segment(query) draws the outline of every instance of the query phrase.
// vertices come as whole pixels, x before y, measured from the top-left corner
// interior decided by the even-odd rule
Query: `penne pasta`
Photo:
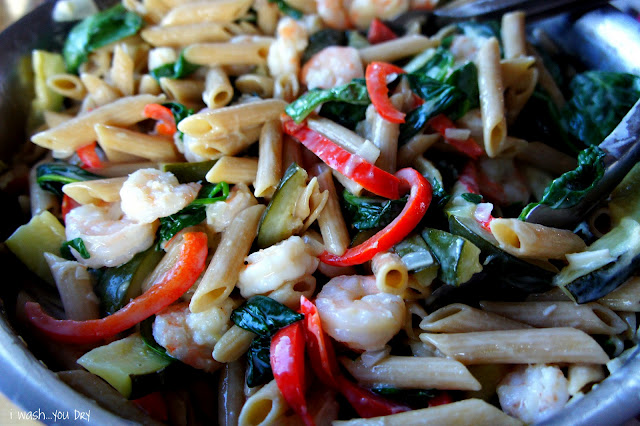
[[[252,0],[214,0],[212,1],[204,1],[190,2],[176,5],[162,18],[161,25],[166,26],[185,24],[208,22],[232,22],[245,15],[251,5]]]
[[[152,46],[161,46],[180,47],[198,43],[217,42],[227,41],[232,38],[233,34],[229,32],[225,24],[221,23],[210,22],[206,23],[197,23],[169,26],[154,26],[143,29],[140,34],[143,39]]]
[[[218,426],[237,426],[240,413],[245,401],[244,396],[244,389],[245,369],[243,363],[239,361],[225,363],[222,368],[220,374],[218,388]]]
[[[216,163],[206,175],[206,180],[213,183],[224,182],[236,184],[241,183],[250,184],[254,182],[257,176],[258,160],[254,158],[246,158],[223,156]]]
[[[259,139],[259,149],[258,166],[256,174],[254,195],[257,197],[271,197],[274,193],[282,177],[282,159],[283,139],[281,126],[279,120],[273,120],[265,123],[262,128]]]
[[[598,303],[611,309],[616,311],[629,312],[640,312],[640,277],[635,276],[630,278],[618,288],[602,298],[598,299]]]
[[[455,303],[443,307],[423,318],[420,324],[420,328],[425,331],[440,333],[463,333],[475,331],[489,331],[523,329],[530,328],[529,325],[509,319],[499,315],[484,311],[459,303]]]
[[[193,44],[184,49],[183,53],[186,60],[194,64],[210,66],[235,65],[265,65],[270,46],[273,41],[271,38],[264,37],[258,40],[248,41],[232,41],[225,43],[203,43]]]
[[[314,173],[317,177],[320,190],[328,192],[328,197],[326,205],[318,217],[318,223],[325,249],[331,253],[341,255],[346,251],[349,246],[350,240],[348,230],[342,214],[338,196],[333,180],[331,170],[327,166],[321,165],[314,170]]]
[[[381,292],[400,295],[404,295],[408,285],[408,271],[406,266],[398,255],[394,253],[386,252],[376,254],[371,261],[371,268],[376,280],[376,285]]]
[[[237,78],[235,82],[235,86],[237,90],[244,94],[256,94],[262,98],[268,98],[273,97],[274,91],[274,81],[272,77],[264,76],[256,74],[245,74]]]
[[[501,25],[501,36],[504,48],[504,58],[509,59],[526,55],[525,15],[523,11],[514,11],[503,15]]]
[[[119,192],[126,178],[124,177],[115,177],[106,179],[94,180],[75,182],[64,185],[62,189],[65,194],[81,204],[93,204],[101,202],[116,202],[120,200]]]
[[[252,341],[257,335],[236,325],[234,325],[228,329],[218,341],[215,346],[212,355],[215,360],[222,363],[228,363],[236,361],[246,353]]]
[[[183,104],[196,107],[202,105],[203,101],[203,91],[205,88],[205,84],[202,80],[184,79],[174,79],[165,77],[159,78],[159,83],[162,90],[171,99]]]
[[[243,406],[239,418],[239,424],[242,425],[276,424],[276,420],[285,414],[288,408],[287,404],[279,390],[275,380],[273,380],[249,397]]]
[[[332,141],[348,151],[361,157],[369,163],[374,164],[380,156],[380,149],[372,143],[346,128],[328,119],[317,117],[319,118],[311,118],[307,119],[307,123],[310,128],[315,131],[321,133]]]
[[[398,168],[408,167],[411,166],[415,159],[420,157],[441,138],[439,134],[418,134],[412,138],[406,143],[399,148],[397,156],[398,156],[397,160]]]
[[[98,142],[105,152],[111,161],[129,161],[142,158],[156,162],[173,162],[178,161],[181,157],[177,151],[173,140],[160,135],[150,135],[125,129],[119,127],[96,124],[95,129]],[[125,160],[112,158],[114,152],[134,157]]]
[[[115,89],[117,89],[123,96],[132,96],[134,93],[134,62],[122,45],[117,45],[114,50],[112,64],[110,71],[110,78]]]
[[[47,78],[46,83],[47,87],[62,96],[76,100],[81,100],[87,95],[87,90],[79,77],[71,74],[55,74]]]
[[[226,74],[220,67],[213,67],[208,70],[206,77],[204,90],[202,93],[202,101],[211,109],[220,108],[228,104],[232,99],[234,92],[233,88]]]
[[[393,62],[419,53],[429,48],[438,46],[439,42],[421,35],[408,35],[359,49],[359,53],[361,58],[364,63],[368,63],[376,61]]]

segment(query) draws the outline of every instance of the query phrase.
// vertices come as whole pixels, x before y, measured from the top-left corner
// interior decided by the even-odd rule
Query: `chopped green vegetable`
[[[72,28],[68,35],[63,48],[63,54],[67,70],[72,73],[76,73],[80,65],[87,61],[89,54],[99,48],[137,33],[143,25],[143,19],[138,15],[128,11],[121,4],[86,18]]]
[[[270,363],[270,348],[271,336],[260,337],[260,336],[253,339],[247,353],[248,366],[247,369],[247,384],[249,387],[253,387],[268,383],[273,379],[273,374]]]
[[[525,207],[519,217],[521,220],[525,220],[530,211],[536,206],[540,204],[546,205],[553,209],[568,208],[578,204],[583,198],[598,182],[602,177],[604,173],[604,163],[602,159],[605,155],[604,151],[597,146],[592,146],[580,152],[578,156],[578,167],[574,170],[565,173],[558,178],[551,182],[545,191],[542,198],[539,203],[532,203]]]
[[[399,255],[409,271],[420,271],[434,266],[438,269],[438,263],[433,257],[424,239],[419,235],[415,234],[408,237],[393,247],[393,251]]]
[[[640,163],[637,163],[625,177],[619,185],[612,191],[609,204],[610,216],[614,226],[618,224],[625,217],[630,217],[640,222]]]
[[[59,196],[63,196],[62,186],[68,183],[91,180],[103,179],[103,177],[87,171],[79,167],[63,162],[55,162],[53,163],[47,163],[39,165],[36,170],[37,182],[42,189],[49,191]]]
[[[214,185],[210,184],[205,185],[201,188],[199,197],[190,204],[192,206],[203,206],[208,204],[212,204],[218,201],[223,201],[227,199],[230,193],[229,189],[229,185],[225,182],[221,182]]]
[[[399,215],[407,201],[407,196],[397,200],[391,200],[375,197],[359,197],[350,193],[350,192],[344,189],[343,194],[344,205],[348,215],[348,221],[356,230],[364,230],[384,227],[390,223]]]
[[[314,55],[325,48],[331,46],[343,46],[346,42],[346,36],[344,31],[328,28],[316,32],[309,37],[309,43],[302,56],[302,63],[306,62]]]
[[[433,54],[424,62],[425,63],[413,72],[415,74],[420,74],[442,82],[452,71],[454,65],[455,59],[452,53],[444,48],[440,47],[433,52]]]
[[[459,118],[468,111],[479,107],[479,99],[478,76],[476,65],[472,62],[469,62],[454,70],[445,81],[445,83],[455,87],[462,91],[466,96],[466,101],[461,103],[460,104],[460,111],[456,111],[454,115]]]
[[[562,111],[563,122],[568,133],[572,135],[587,145],[598,145],[610,134],[640,97],[640,77],[630,74],[601,71],[588,71],[574,77],[569,86],[573,94]]]
[[[60,248],[60,252],[62,257],[68,260],[76,260],[72,253],[70,249],[72,248],[76,250],[80,255],[84,259],[90,259],[90,254],[87,250],[83,240],[79,238],[72,239],[74,240],[67,241],[62,244]]]
[[[161,171],[166,172],[170,172],[177,178],[180,183],[196,182],[205,180],[206,175],[218,160],[210,160],[201,162],[161,163],[160,166]]]
[[[254,296],[238,308],[234,310],[231,316],[232,321],[237,325],[242,328],[262,336],[271,336],[281,328],[303,319],[303,315],[296,312],[268,297],[264,296]]]
[[[284,0],[269,0],[270,3],[275,3],[278,7],[281,12],[295,19],[301,19],[303,16],[303,12],[291,6]]]
[[[474,204],[478,204],[482,202],[482,197],[480,194],[470,193],[464,193],[460,195],[464,200],[468,201]]]
[[[501,35],[500,27],[501,28],[500,22],[496,21],[484,21],[480,22],[476,21],[464,21],[457,24],[458,31],[467,36],[473,39],[488,39],[494,37],[499,41],[502,52]]]
[[[438,276],[443,282],[449,285],[458,286],[470,280],[475,273],[482,271],[482,266],[479,261],[480,249],[472,243],[463,237],[439,230],[426,228],[422,232],[422,236],[440,265],[440,270]]]
[[[175,62],[166,64],[149,71],[152,77],[159,81],[160,79],[164,77],[172,79],[181,79],[186,77],[197,71],[200,65],[193,64],[187,61],[184,57],[183,53],[181,52],[177,61]]]
[[[345,102],[337,102],[331,101],[323,104],[319,112],[320,116],[327,118],[351,130],[355,129],[358,123],[365,119],[366,115],[367,105],[358,105]]]
[[[176,102],[169,102],[161,105],[170,109],[173,115],[176,126],[184,119],[193,114],[194,110],[187,107],[180,103]],[[184,133],[178,129],[177,133],[180,140],[183,140]]]
[[[153,335],[153,323],[155,319],[155,315],[143,320],[140,324],[140,333],[142,340],[147,347],[160,356],[166,359],[171,362],[175,361],[176,359],[168,354],[165,348],[158,344]]]
[[[285,109],[286,113],[298,123],[305,119],[316,108],[323,103],[331,101],[336,102],[342,102],[354,105],[366,106],[370,104],[370,101],[367,90],[366,85],[362,80],[358,79],[344,85],[335,87],[330,89],[314,89],[309,91],[290,104]]]

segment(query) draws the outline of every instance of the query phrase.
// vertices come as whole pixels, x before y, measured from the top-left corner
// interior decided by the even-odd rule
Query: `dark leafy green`
[[[363,80],[358,79],[344,85],[335,87],[331,89],[313,89],[306,93],[290,104],[285,109],[286,113],[298,123],[305,119],[315,108],[324,103],[332,101],[346,103],[353,105],[367,106],[370,102],[366,86]]]
[[[588,71],[574,77],[569,86],[572,92],[572,96],[563,109],[562,114],[563,122],[568,133],[572,135],[587,145],[598,145],[617,125],[640,97],[640,77],[631,74],[601,71]]]
[[[469,62],[454,70],[445,81],[445,83],[455,87],[462,91],[466,96],[466,103],[462,105],[463,112],[462,110],[455,115],[461,116],[469,110],[479,107],[479,96],[477,67],[473,62]]]
[[[476,204],[478,204],[482,202],[482,197],[480,194],[470,193],[464,193],[460,195],[463,199],[469,202]]]
[[[176,102],[169,102],[161,105],[170,109],[173,115],[176,126],[184,119],[193,114],[194,110],[187,107],[180,103]],[[182,131],[178,130],[178,134],[181,141],[184,135]]]
[[[465,250],[465,244],[473,244],[462,237],[442,230],[425,228],[421,234],[431,252],[440,265],[438,273],[438,278],[448,285],[457,286],[466,281],[462,278],[469,274],[462,269],[469,263],[465,256],[473,255]]]
[[[232,312],[231,319],[236,325],[258,335],[252,342],[247,355],[248,359],[248,366],[247,383],[250,388],[270,381],[273,377],[270,362],[270,345],[271,337],[280,329],[304,318],[304,316],[294,311],[266,296],[254,296]]]
[[[150,74],[158,81],[163,77],[174,79],[179,79],[187,77],[196,71],[200,66],[192,63],[191,63],[185,59],[183,53],[181,52],[177,61],[175,62],[166,64],[150,70]]]
[[[442,82],[452,70],[454,65],[455,59],[452,53],[447,49],[439,47],[430,58],[413,73],[423,75]]]
[[[90,259],[90,254],[86,248],[84,241],[80,238],[76,238],[65,242],[61,245],[60,252],[62,257],[69,260],[76,260],[72,253],[70,249],[73,248],[78,252],[83,259]]]
[[[359,122],[365,119],[366,115],[367,105],[358,105],[345,102],[334,102],[330,101],[323,104],[320,110],[319,115],[334,121],[347,128],[353,130]]]
[[[284,0],[269,0],[270,3],[275,3],[278,7],[281,12],[295,19],[300,19],[303,17],[303,13],[299,10],[291,6]]]
[[[501,38],[500,23],[497,21],[484,21],[480,22],[476,21],[464,21],[457,24],[458,31],[467,36],[474,39],[486,39],[494,37],[501,43]],[[501,49],[502,51],[502,44]]]
[[[63,196],[62,186],[68,183],[91,180],[103,179],[103,177],[87,171],[77,166],[62,162],[55,162],[53,163],[47,163],[39,165],[36,170],[37,182],[42,189],[49,191],[59,196]]]
[[[356,230],[365,230],[384,227],[390,223],[397,217],[404,207],[407,200],[406,196],[398,200],[391,200],[375,197],[359,197],[350,193],[350,192],[344,189],[343,194],[344,205],[348,215],[348,221]]]
[[[261,336],[271,336],[281,328],[297,321],[302,320],[304,316],[296,312],[268,297],[264,296],[254,296],[237,309],[233,311],[231,318],[234,323],[245,330],[251,331]]]
[[[302,56],[302,63],[306,62],[314,55],[325,48],[331,46],[341,46],[345,44],[347,40],[347,38],[344,31],[329,28],[318,31],[309,37],[309,43]]]
[[[140,323],[140,333],[142,340],[146,346],[157,354],[166,359],[171,361],[175,361],[176,359],[168,354],[165,348],[158,344],[153,336],[152,327],[155,316],[151,316]]]
[[[111,8],[86,18],[72,28],[68,35],[63,48],[63,54],[66,67],[69,72],[76,73],[80,65],[88,60],[88,54],[99,48],[137,33],[144,23],[140,15],[127,11],[121,4]]]
[[[539,203],[532,203],[525,207],[520,215],[520,219],[524,220],[532,209],[539,204],[543,204],[548,206],[553,209],[568,208],[573,206],[580,202],[587,193],[597,184],[604,174],[604,165],[603,158],[606,154],[597,146],[592,146],[580,152],[578,156],[578,166],[575,170],[567,172],[551,182],[545,191],[542,198]]]
[[[409,236],[393,247],[393,251],[399,255],[407,266],[408,270],[416,272],[432,266],[437,263],[434,259],[424,239],[418,234]]]
[[[190,204],[192,206],[198,206],[203,205],[212,204],[218,201],[222,201],[226,200],[230,193],[229,186],[226,182],[219,182],[221,183],[203,185],[199,193],[199,197]]]

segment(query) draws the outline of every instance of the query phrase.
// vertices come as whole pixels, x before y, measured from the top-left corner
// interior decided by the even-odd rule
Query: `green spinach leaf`
[[[71,251],[70,248],[74,248],[80,255],[84,259],[90,259],[90,254],[86,248],[84,241],[80,238],[76,238],[65,242],[61,245],[60,252],[62,257],[68,260],[76,260]]]
[[[177,102],[169,102],[161,105],[170,109],[173,115],[176,126],[180,123],[179,122],[186,118],[194,113],[193,109],[188,108],[182,104]],[[178,136],[182,141],[184,134],[182,131],[178,130]]]
[[[476,65],[472,62],[469,62],[454,70],[445,81],[445,83],[455,87],[462,91],[466,96],[467,100],[467,104],[464,105],[464,111],[457,112],[457,116],[461,116],[469,110],[479,107],[479,99],[478,76]]]
[[[158,344],[153,335],[152,328],[155,315],[143,320],[140,324],[140,333],[142,340],[147,347],[157,354],[166,359],[170,361],[176,361],[176,358],[169,355],[164,347]]]
[[[247,353],[248,364],[247,373],[247,384],[249,387],[253,387],[268,383],[273,379],[273,374],[270,363],[270,348],[271,336],[265,336],[263,337],[259,336],[254,338]]]
[[[80,65],[87,61],[89,54],[99,48],[137,33],[143,25],[143,19],[138,15],[128,11],[121,4],[86,18],[72,28],[68,35],[63,48],[63,55],[67,70],[72,73],[76,73]]]
[[[68,183],[91,180],[103,179],[103,177],[87,171],[77,166],[62,162],[54,162],[52,163],[45,163],[38,166],[36,172],[37,182],[42,189],[49,191],[59,196],[63,196],[62,186]]]
[[[314,55],[325,48],[331,46],[341,46],[345,44],[347,40],[344,31],[328,28],[319,31],[309,36],[309,43],[302,56],[302,63],[306,62]]]
[[[470,193],[464,193],[460,195],[463,199],[474,204],[478,204],[482,202],[482,197],[480,194]]]
[[[187,77],[196,71],[200,66],[189,62],[185,59],[183,53],[181,52],[177,61],[175,62],[166,64],[149,71],[152,77],[159,81],[163,76],[171,79],[179,79]]]
[[[350,192],[344,189],[343,194],[344,205],[348,215],[348,220],[355,229],[360,230],[366,230],[384,227],[390,223],[397,217],[404,207],[407,200],[406,196],[398,200],[390,200],[374,197],[359,197],[350,193]]]
[[[233,311],[231,318],[234,323],[245,330],[251,331],[261,336],[270,336],[283,327],[303,319],[303,315],[296,312],[268,297],[264,296],[254,296],[237,309]]]
[[[356,79],[347,84],[329,89],[313,89],[306,93],[290,104],[285,109],[286,113],[298,123],[305,119],[315,108],[324,103],[330,101],[347,103],[353,105],[368,106],[370,102],[367,90],[366,85],[362,79]]]
[[[414,74],[420,74],[442,82],[452,72],[455,61],[453,54],[447,49],[440,47],[426,60],[427,61],[414,72]]]

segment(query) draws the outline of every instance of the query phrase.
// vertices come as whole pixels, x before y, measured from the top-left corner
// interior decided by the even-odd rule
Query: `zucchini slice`
[[[294,216],[297,203],[306,186],[308,176],[306,171],[295,163],[292,163],[285,173],[274,195],[262,216],[259,226],[257,238],[257,244],[260,249],[268,247],[286,239],[293,235],[302,225],[302,221]]]
[[[210,161],[183,163],[161,163],[160,166],[161,171],[166,172],[172,172],[180,183],[184,183],[204,181],[206,175],[218,160],[210,160]]]
[[[438,276],[444,283],[454,286],[458,286],[470,280],[475,273],[482,271],[482,266],[479,261],[480,249],[463,237],[439,230],[426,228],[422,232],[422,236],[424,240],[429,247],[433,255],[438,261],[440,268]]]

